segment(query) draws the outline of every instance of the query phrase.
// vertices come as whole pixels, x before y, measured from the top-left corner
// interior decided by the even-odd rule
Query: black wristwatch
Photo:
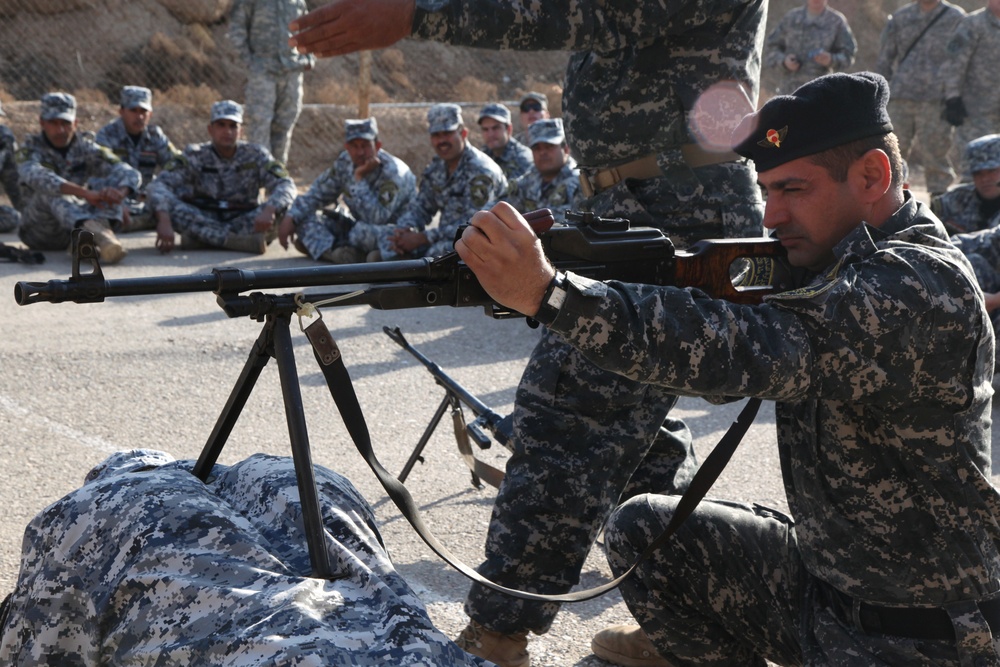
[[[538,311],[534,317],[534,319],[543,324],[549,324],[555,319],[566,298],[566,274],[562,272],[556,272],[544,294]]]

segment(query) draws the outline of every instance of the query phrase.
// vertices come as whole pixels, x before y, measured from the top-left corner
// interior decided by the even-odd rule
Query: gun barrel
[[[108,280],[99,275],[84,275],[66,280],[52,280],[44,283],[21,281],[14,286],[15,301],[20,305],[42,302],[58,303],[68,301],[80,303],[99,302],[110,297],[197,292],[202,291],[220,294],[236,294],[253,290],[260,290],[444,279],[452,275],[455,270],[454,263],[423,259],[344,265],[316,266],[283,269],[251,270],[226,267],[213,269],[212,273],[181,276],[164,276]]]

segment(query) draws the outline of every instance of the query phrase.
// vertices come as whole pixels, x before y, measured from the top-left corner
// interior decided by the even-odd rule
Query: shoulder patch
[[[490,194],[493,188],[493,181],[490,176],[483,174],[474,176],[470,181],[469,186],[469,194],[471,202],[478,207],[484,206],[490,199]]]
[[[280,161],[273,161],[267,165],[267,171],[278,178],[288,178],[289,174],[285,166]]]
[[[399,189],[398,185],[392,180],[387,179],[380,184],[378,191],[378,201],[384,206],[391,204],[397,196]]]

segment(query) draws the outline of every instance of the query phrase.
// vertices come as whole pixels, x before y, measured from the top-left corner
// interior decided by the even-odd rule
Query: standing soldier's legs
[[[273,117],[270,130],[270,145],[275,158],[287,165],[292,133],[296,122],[301,112],[303,95],[303,72],[289,72],[276,81],[276,98]]]
[[[910,161],[915,137],[918,133],[918,122],[917,115],[920,104],[910,100],[902,100],[890,99],[888,106],[888,112],[892,120],[893,130],[897,137],[900,153],[904,160]],[[918,148],[920,155],[924,155],[922,143]]]
[[[660,653],[671,665],[740,666],[764,667],[766,658],[780,665],[803,665],[799,633],[804,617],[802,607],[809,587],[790,518],[761,506],[703,500],[672,537],[639,565],[636,572],[622,583],[621,592],[630,611]],[[609,520],[605,534],[609,564],[617,577],[667,528],[680,496],[645,495],[634,498],[619,508]],[[594,639],[595,648],[612,645],[605,630]]]
[[[250,71],[245,91],[245,135],[247,141],[264,147],[273,153],[274,149],[271,143],[271,128],[274,117],[278,92],[276,79],[269,74]]]
[[[942,118],[943,103],[939,101],[921,102],[921,109],[916,118],[918,139],[924,162],[925,176],[928,192],[932,195],[946,192],[956,176],[949,155],[953,141],[954,128]],[[896,122],[895,117],[890,116],[895,128]]]

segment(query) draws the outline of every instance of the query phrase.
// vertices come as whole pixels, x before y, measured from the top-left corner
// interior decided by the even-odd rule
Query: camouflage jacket
[[[813,575],[856,598],[885,605],[934,605],[986,597],[1000,592],[1000,495],[991,483],[990,420],[994,350],[992,327],[971,267],[927,208],[908,195],[905,204],[878,229],[862,224],[835,246],[836,262],[805,287],[769,297],[763,305],[743,306],[709,298],[698,290],[593,281],[570,274],[565,301],[549,327],[604,368],[686,394],[714,398],[753,396],[776,401],[777,440],[786,493],[804,566]]]
[[[544,182],[539,172],[534,167],[527,173],[510,183],[507,193],[501,198],[522,213],[537,209],[546,208],[551,209],[557,222],[565,222],[565,213],[578,207],[581,199],[579,173],[574,162],[566,164],[557,176],[549,183]]]
[[[19,210],[23,207],[23,200],[20,190],[17,166],[15,157],[17,153],[18,147],[14,133],[6,126],[0,124],[0,186],[6,194],[15,208]]]
[[[131,189],[133,193],[139,190],[141,183],[141,176],[139,172],[116,157],[111,151],[78,132],[74,135],[65,154],[53,147],[43,134],[29,135],[17,155],[19,179],[27,197],[36,194],[59,197],[61,187],[66,181],[85,187],[92,179],[101,179],[105,185]]]
[[[951,189],[947,192],[934,198],[931,202],[931,209],[939,219],[943,221],[950,234],[966,233],[1000,226],[1000,211],[988,216],[984,214],[983,201],[979,196],[973,184],[962,184]]]
[[[123,121],[119,118],[101,128],[94,139],[97,143],[110,149],[119,159],[141,172],[144,188],[152,181],[158,169],[163,167],[169,160],[180,153],[157,125],[148,126],[136,141],[131,138],[125,128]]]
[[[290,36],[287,25],[308,11],[306,0],[236,0],[231,13],[228,34],[230,41],[234,44],[244,63],[250,71],[278,75],[288,71],[302,70],[313,67],[316,59],[311,55],[301,54],[287,44]]]
[[[832,72],[844,70],[853,64],[857,47],[857,43],[844,15],[828,6],[818,17],[811,17],[803,5],[789,11],[766,39],[764,50],[764,66],[776,68],[781,72],[780,93],[790,93],[799,86],[815,78]],[[832,55],[830,67],[824,67],[813,61],[813,56],[821,49]],[[802,66],[794,73],[785,67],[783,63],[787,55],[795,55]]]
[[[179,665],[229,667],[275,665],[487,667],[489,663],[466,653],[433,626],[421,601],[393,567],[369,505],[347,479],[320,466],[314,467],[325,526],[324,538],[334,576],[329,580],[313,579],[293,465],[285,458],[258,454],[230,466],[215,466],[207,483],[191,474],[192,461],[174,461],[166,452],[135,450],[113,454],[88,474],[86,484],[41,511],[25,529],[20,571],[0,645],[0,664],[87,667],[102,665]]]
[[[501,195],[506,190],[507,182],[499,166],[483,152],[467,143],[454,172],[449,174],[445,162],[435,155],[423,173],[416,198],[408,206],[397,222],[398,227],[410,227],[425,231],[429,244],[451,240],[460,225],[468,223],[473,214]],[[437,212],[440,216],[436,227],[427,228]]]
[[[416,194],[416,179],[409,167],[400,159],[380,149],[378,155],[380,166],[360,181],[354,179],[354,166],[347,151],[342,151],[333,164],[316,179],[305,194],[298,196],[289,212],[297,226],[306,221],[318,210],[337,203],[342,196],[351,216],[356,220],[379,225],[392,224]]]
[[[1000,88],[997,84],[997,65],[1000,61],[1000,19],[985,7],[966,16],[958,25],[947,46],[949,57],[945,79],[945,98],[961,97],[970,115],[994,116],[1000,113]]]
[[[154,211],[169,211],[172,204],[184,197],[194,196],[234,202],[258,204],[260,188],[264,188],[268,197],[266,202],[279,211],[287,209],[295,198],[296,188],[285,167],[272,156],[268,150],[255,144],[240,142],[232,159],[223,159],[213,148],[211,142],[188,146],[182,154],[170,160],[146,191]]]
[[[485,145],[481,150],[494,160],[501,168],[508,181],[513,181],[531,170],[534,163],[531,149],[512,137],[506,145],[502,156],[495,156]]]
[[[654,152],[666,160],[679,158],[678,146],[693,141],[688,116],[699,97],[714,84],[723,81],[739,83],[744,91],[719,88],[731,116],[713,119],[728,149],[730,134],[745,114],[755,109],[759,87],[760,47],[766,13],[766,0],[640,0],[608,3],[601,0],[548,0],[542,3],[494,3],[487,0],[417,0],[412,32],[415,37],[462,45],[523,50],[563,50],[575,52],[568,63],[562,100],[563,118],[572,151],[581,168],[601,168],[621,164]]]
[[[881,74],[890,82],[891,94],[894,99],[935,102],[944,99],[944,79],[943,64],[947,58],[946,46],[955,28],[966,14],[962,8],[943,0],[929,12],[921,11],[919,4],[914,2],[903,7],[892,14],[883,29],[880,38],[880,48],[875,71]]]

